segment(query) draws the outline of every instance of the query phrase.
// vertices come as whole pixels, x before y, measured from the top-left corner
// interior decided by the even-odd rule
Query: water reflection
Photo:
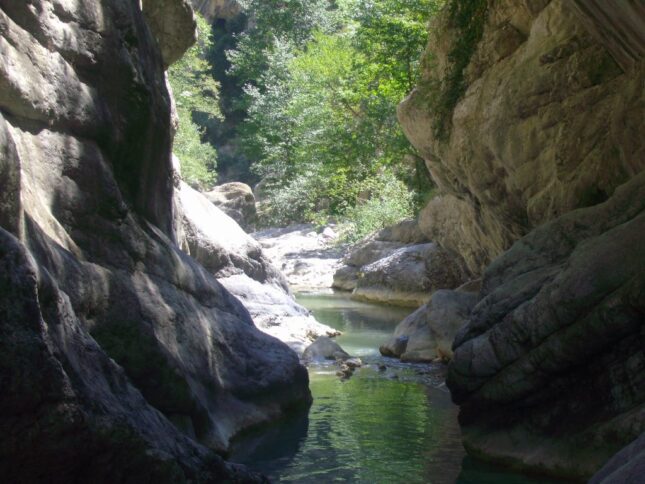
[[[383,378],[376,369],[367,368],[359,370],[349,381],[342,382],[333,374],[312,372],[311,385],[314,401],[310,410],[308,423],[286,422],[270,431],[267,438],[240,443],[239,447],[247,450],[232,455],[234,461],[247,464],[263,472],[276,482],[297,482],[301,483],[326,482],[386,483],[399,482],[414,483],[431,482],[440,484],[454,483],[460,471],[463,452],[455,423],[455,411],[446,392],[409,381]],[[303,440],[303,430],[307,433]]]
[[[352,483],[509,484],[548,484],[555,482],[508,473],[465,457],[457,421],[457,407],[453,405],[443,380],[444,369],[440,366],[407,364],[378,355],[378,346],[388,339],[397,323],[408,314],[409,310],[354,302],[343,296],[299,295],[299,302],[312,310],[317,319],[344,332],[337,342],[350,354],[360,356],[367,364],[346,381],[339,380],[333,367],[310,368],[310,385],[314,400],[309,412],[296,415],[259,433],[247,435],[237,442],[230,458],[265,474],[274,482],[319,483],[344,482]],[[378,365],[387,365],[386,371],[380,371]]]

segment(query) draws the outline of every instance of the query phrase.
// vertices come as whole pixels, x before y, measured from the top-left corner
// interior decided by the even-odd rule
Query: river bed
[[[343,294],[300,294],[297,298],[299,303],[310,309],[318,320],[343,332],[336,340],[347,352],[362,359],[364,364],[349,380],[342,381],[335,375],[336,367],[332,365],[309,368],[310,386],[314,401],[310,409],[288,420],[245,436],[237,441],[229,458],[263,473],[275,482],[318,483],[345,482],[351,483],[516,484],[550,484],[556,482],[504,472],[473,460],[466,456],[461,443],[457,419],[458,409],[452,402],[444,381],[444,365],[407,364],[379,355],[378,348],[391,334],[396,324],[411,311],[404,309],[353,301]]]

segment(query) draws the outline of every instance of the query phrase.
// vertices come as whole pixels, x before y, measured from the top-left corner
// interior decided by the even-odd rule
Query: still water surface
[[[311,310],[318,320],[344,332],[336,341],[351,355],[360,357],[365,364],[347,381],[338,380],[333,366],[310,368],[310,386],[314,401],[309,411],[256,434],[248,435],[238,441],[230,459],[244,464],[270,477],[273,482],[322,483],[345,482],[349,483],[516,484],[550,484],[554,482],[501,472],[466,457],[460,441],[457,412],[443,381],[444,368],[440,365],[423,365],[405,364],[379,355],[378,348],[390,335],[397,323],[411,311],[398,308],[355,302],[343,295],[301,294],[297,298],[300,303]],[[386,365],[386,370],[379,369],[379,365]]]

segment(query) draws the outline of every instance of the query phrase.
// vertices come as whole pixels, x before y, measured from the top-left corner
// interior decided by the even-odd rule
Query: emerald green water
[[[275,482],[318,483],[346,482],[350,483],[519,484],[547,484],[552,482],[504,472],[474,461],[465,456],[457,422],[457,411],[443,382],[444,368],[440,365],[423,365],[405,364],[379,355],[378,348],[389,336],[396,325],[409,311],[383,306],[355,302],[338,295],[298,295],[298,301],[312,311],[318,320],[345,332],[336,340],[348,353],[362,358],[364,365],[349,380],[341,381],[335,374],[335,366],[310,367],[310,386],[314,401],[309,411],[237,441],[230,458],[235,462],[242,463],[263,473]]]

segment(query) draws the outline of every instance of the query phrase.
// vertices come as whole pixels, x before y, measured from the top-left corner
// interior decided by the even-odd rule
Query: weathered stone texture
[[[306,371],[289,347],[255,328],[247,310],[200,265],[179,250],[175,242],[173,197],[171,101],[166,88],[164,67],[193,41],[192,13],[183,0],[155,2],[154,16],[182,12],[177,30],[157,29],[150,9],[147,21],[137,1],[0,0],[0,322],[0,377],[4,389],[0,398],[0,475],[12,482],[33,482],[42,478],[59,482],[137,481],[180,482],[219,482],[259,478],[224,463],[209,447],[223,451],[237,431],[273,418],[310,400]],[[166,43],[175,51],[165,52]]]
[[[588,31],[562,0],[536,2],[491,2],[484,34],[466,70],[466,91],[447,121],[450,128],[447,138],[437,137],[433,127],[437,120],[433,105],[440,79],[445,73],[453,36],[459,34],[450,30],[443,19],[432,29],[422,82],[400,107],[399,116],[407,136],[420,151],[441,191],[463,203],[451,202],[451,210],[469,223],[448,226],[459,230],[457,234],[446,233],[436,241],[462,254],[474,270],[482,271],[486,264],[533,228],[573,209],[595,204],[607,199],[617,187],[645,168],[644,73],[643,62],[624,73],[610,54]]]

